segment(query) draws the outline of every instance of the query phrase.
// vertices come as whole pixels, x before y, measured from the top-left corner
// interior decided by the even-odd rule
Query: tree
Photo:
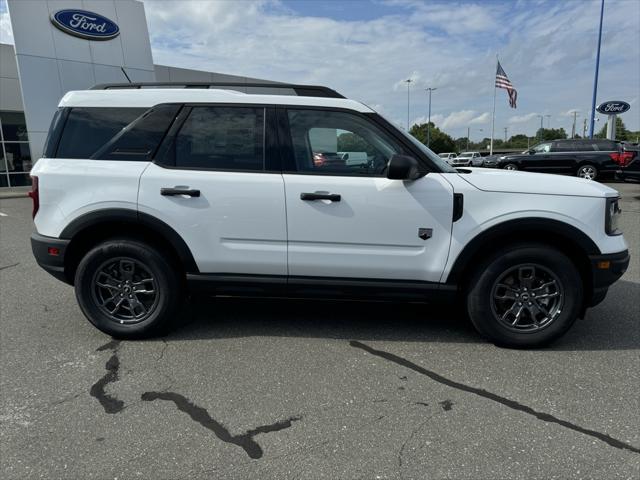
[[[536,136],[536,140],[541,141],[549,141],[557,139],[567,139],[567,134],[564,128],[555,129],[551,128],[547,129],[546,128],[542,128],[537,130]]]
[[[635,141],[635,137],[632,133],[627,130],[621,118],[618,116],[616,119],[616,131],[615,140],[624,141]],[[605,123],[598,133],[595,134],[594,137],[599,138],[607,138],[607,124]]]
[[[527,148],[529,145],[529,137],[524,134],[517,134],[510,137],[510,138],[505,146],[507,148]]]
[[[429,148],[436,153],[451,152],[456,151],[456,144],[452,138],[447,134],[443,132],[432,122],[430,124],[430,143]],[[427,123],[421,124],[414,124],[408,132],[422,143],[426,145],[427,141]]]
[[[350,132],[346,132],[339,135],[337,141],[337,147],[339,152],[367,152],[368,155],[375,155],[375,149],[367,142],[360,137],[360,136]]]

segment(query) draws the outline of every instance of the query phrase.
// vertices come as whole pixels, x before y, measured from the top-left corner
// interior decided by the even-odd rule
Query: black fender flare
[[[600,249],[590,237],[574,226],[554,219],[532,217],[509,220],[491,227],[475,236],[467,243],[462,251],[456,258],[447,278],[447,283],[459,283],[463,272],[467,269],[470,261],[487,245],[493,245],[501,239],[517,238],[525,232],[533,232],[539,235],[548,235],[550,239],[560,239],[567,243],[563,245],[568,249],[577,248],[584,253],[584,256],[601,254]],[[534,239],[540,240],[540,237]]]
[[[164,222],[153,216],[145,213],[130,209],[122,208],[107,208],[93,211],[80,216],[67,225],[61,233],[59,238],[71,240],[79,233],[87,229],[101,224],[112,223],[125,223],[141,225],[156,233],[173,247],[177,254],[186,272],[191,273],[200,273],[192,253],[183,239],[174,229]]]

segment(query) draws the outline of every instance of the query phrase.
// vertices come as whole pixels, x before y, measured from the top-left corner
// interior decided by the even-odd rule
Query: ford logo
[[[630,109],[630,104],[622,101],[607,101],[597,106],[596,109],[599,113],[610,115],[619,114],[626,112]]]
[[[68,34],[90,40],[108,40],[120,35],[118,24],[103,16],[89,11],[65,9],[56,12],[51,18],[51,22],[58,28]]]

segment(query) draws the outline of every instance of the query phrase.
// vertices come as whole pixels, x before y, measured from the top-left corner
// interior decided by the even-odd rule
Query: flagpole
[[[490,155],[493,155],[493,148],[494,134],[495,120],[496,98],[496,78],[495,73],[493,78],[494,88],[493,104],[492,121],[491,135],[490,146]],[[498,57],[496,54],[496,60],[498,63]],[[497,69],[497,63],[496,65],[496,71]]]

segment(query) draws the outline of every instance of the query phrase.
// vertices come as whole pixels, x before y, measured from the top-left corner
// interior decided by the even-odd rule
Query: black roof
[[[231,87],[235,88],[242,87],[246,88],[250,87],[263,88],[286,88],[294,90],[297,96],[340,98],[345,98],[343,95],[327,87],[312,85],[304,85],[280,83],[256,83],[234,82],[136,82],[134,83],[115,83],[99,84],[92,87],[91,90],[126,89],[134,89],[160,87],[165,88],[174,88],[223,89]]]

